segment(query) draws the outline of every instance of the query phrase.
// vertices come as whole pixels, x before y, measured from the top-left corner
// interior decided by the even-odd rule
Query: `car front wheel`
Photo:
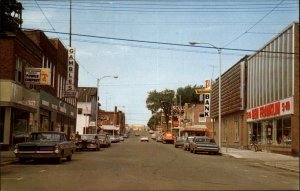
[[[70,155],[66,157],[67,161],[71,161],[72,159],[72,152]]]

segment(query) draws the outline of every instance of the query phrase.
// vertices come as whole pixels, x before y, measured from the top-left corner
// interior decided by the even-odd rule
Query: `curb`
[[[299,168],[287,165],[279,164],[273,164],[269,162],[267,162],[263,163],[267,166],[275,167],[276,168],[287,170],[293,172],[299,173]]]

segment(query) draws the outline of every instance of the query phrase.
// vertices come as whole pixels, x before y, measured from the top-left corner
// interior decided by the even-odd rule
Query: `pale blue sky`
[[[79,71],[79,86],[90,86],[96,87],[96,78],[108,75],[118,75],[119,79],[105,78],[100,81],[100,96],[102,109],[113,110],[114,106],[122,106],[127,118],[126,122],[130,124],[146,124],[151,114],[146,108],[145,103],[149,91],[156,89],[160,91],[167,88],[175,90],[179,87],[190,85],[202,85],[206,79],[217,78],[219,74],[217,50],[204,48],[163,45],[159,44],[113,40],[97,37],[106,37],[155,42],[172,43],[187,45],[190,41],[207,42],[219,47],[242,49],[251,49],[255,50],[260,48],[294,21],[299,21],[299,1],[295,0],[218,0],[178,1],[174,0],[166,1],[135,0],[125,1],[72,0],[72,34],[90,35],[95,37],[72,36],[72,46],[76,48],[76,58],[80,66]],[[23,15],[23,28],[31,28],[65,33],[69,33],[69,0],[22,0],[24,8]],[[222,73],[227,70],[246,54],[252,54],[250,52],[222,50]],[[51,33],[46,33],[48,37],[58,37],[68,46],[68,35]]]

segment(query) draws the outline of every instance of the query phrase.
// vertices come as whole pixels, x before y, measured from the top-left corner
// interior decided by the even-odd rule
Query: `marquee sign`
[[[246,117],[247,122],[250,122],[265,119],[281,116],[292,114],[293,114],[293,106],[294,108],[293,101],[293,97],[291,97],[284,99],[280,100],[267,104],[257,107],[247,110]]]

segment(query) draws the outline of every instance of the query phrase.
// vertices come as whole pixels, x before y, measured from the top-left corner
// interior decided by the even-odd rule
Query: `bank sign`
[[[293,114],[293,106],[294,108],[293,101],[293,97],[288,97],[290,98],[287,98],[280,100],[267,104],[250,109],[247,110],[246,117],[247,122],[250,122],[265,119],[283,116],[291,114]]]

